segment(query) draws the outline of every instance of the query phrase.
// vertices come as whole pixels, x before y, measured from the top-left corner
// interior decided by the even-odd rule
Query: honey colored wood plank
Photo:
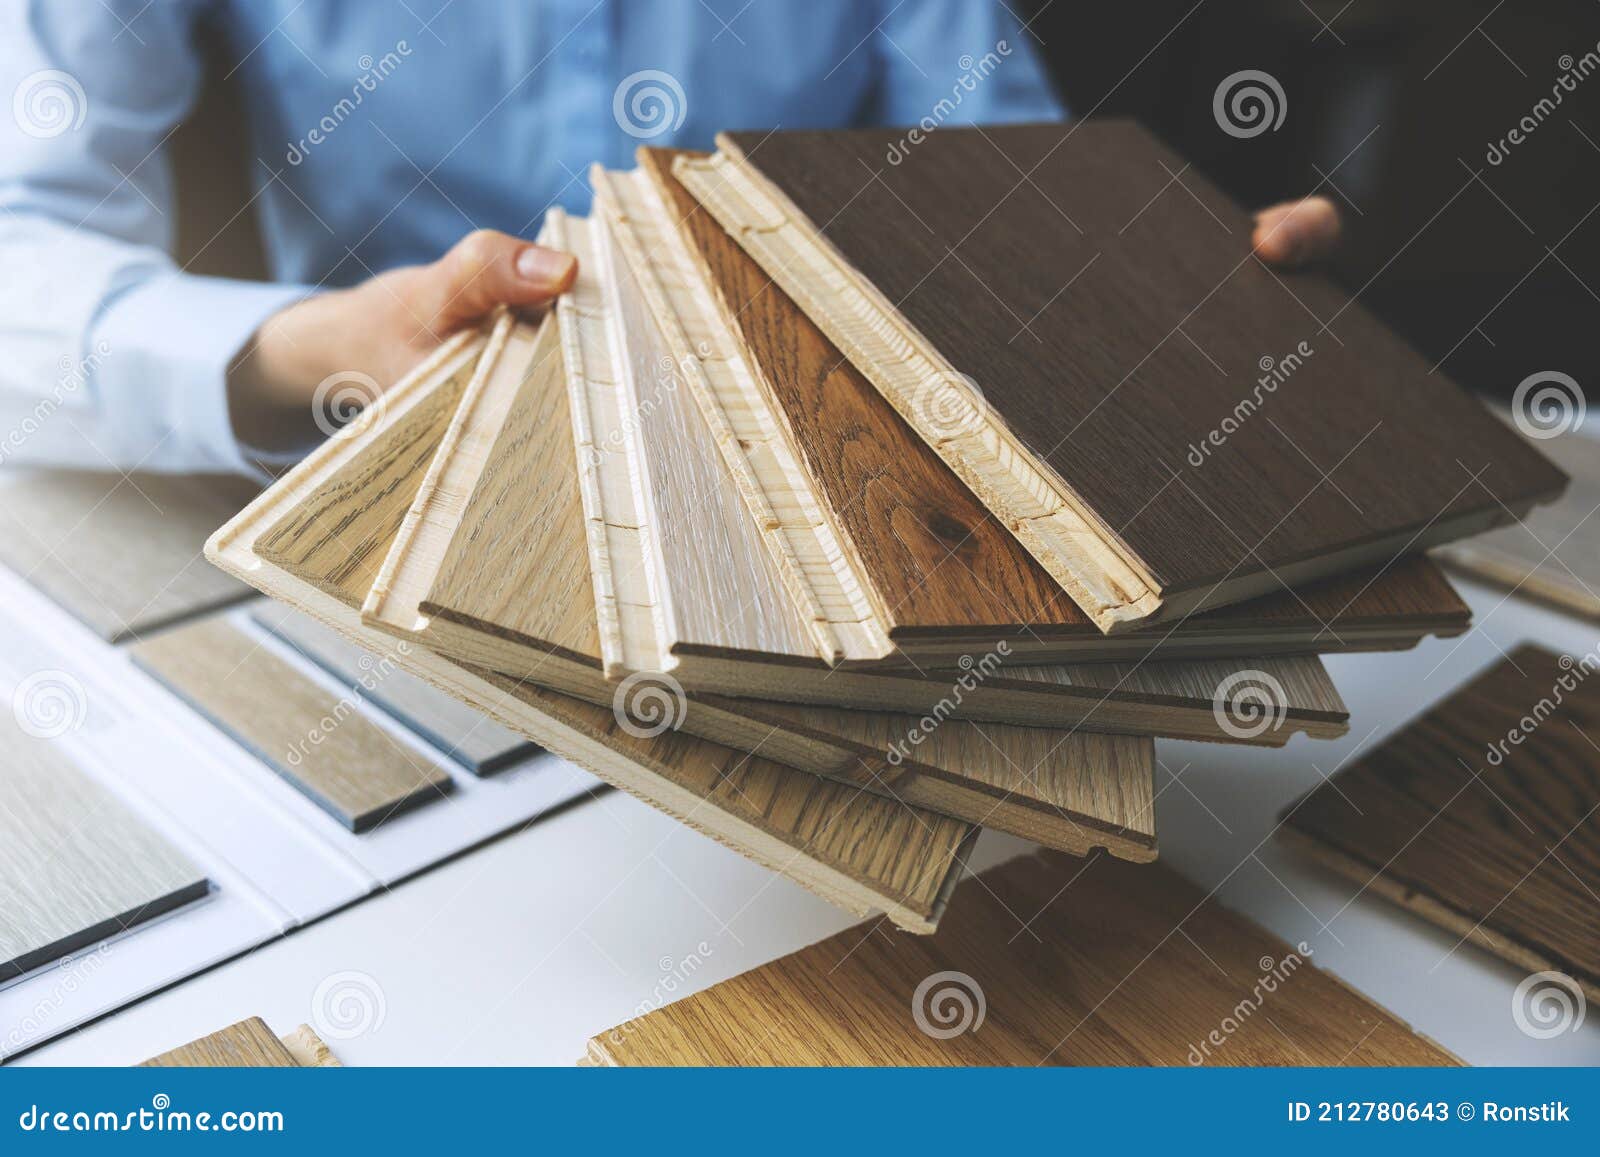
[[[1128,858],[1149,859],[1156,853],[1152,806],[1153,748],[1149,740],[994,724],[983,725],[896,715],[687,695],[666,681],[611,685],[601,676],[594,605],[587,588],[584,517],[577,472],[557,465],[572,448],[562,375],[539,338],[492,341],[455,419],[437,415],[439,453],[429,471],[435,485],[405,508],[403,493],[390,489],[360,509],[368,524],[400,525],[394,547],[364,605],[368,621],[411,643],[493,666],[497,650],[482,649],[485,636],[521,650],[528,662],[523,678],[606,707],[655,702],[669,717],[640,720],[647,730],[676,723],[689,732],[915,806],[1026,836],[1053,847],[1081,853],[1100,845]],[[926,705],[963,693],[954,677],[931,688]],[[529,475],[527,462],[550,462],[549,469]],[[413,438],[409,424],[399,419],[397,437]],[[296,551],[319,557],[330,553],[301,546]]]
[[[1272,272],[1249,258],[1250,217],[1131,122],[1094,121],[937,132],[889,165],[898,135],[891,130],[723,134],[717,159],[678,164],[678,175],[1105,631],[1237,601],[1476,532],[1557,495],[1562,474],[1503,430],[1360,306],[1318,274]],[[1459,479],[1434,464],[1471,463]],[[1481,468],[1483,487],[1463,484]]]
[[[380,656],[360,648],[313,618],[275,604],[255,610],[253,620],[339,679],[357,695],[381,709],[476,774],[485,775],[502,770],[538,751],[535,745],[419,679],[397,670]]]
[[[852,912],[884,911],[900,927],[925,934],[937,926],[974,830],[970,825],[887,801],[679,731],[650,736],[626,731],[611,710],[443,659],[420,646],[401,657],[405,668],[549,749]],[[448,343],[386,394],[387,403],[358,418],[347,435],[318,449],[207,542],[208,557],[225,569],[329,625],[366,647],[383,646],[382,638],[361,624],[356,609],[367,593],[346,553],[309,545],[299,556],[327,564],[326,572],[308,566],[304,579],[253,553],[254,544],[304,505],[319,506],[329,517],[299,525],[342,528],[366,549],[384,555],[399,529],[422,478],[355,497],[353,480],[374,476],[375,464],[387,460],[414,436],[414,417],[438,389],[448,389],[454,360],[472,338],[464,335]]]
[[[285,1044],[274,1035],[261,1018],[251,1017],[142,1062],[139,1067],[181,1068],[185,1067],[268,1068],[301,1067],[301,1063]]]
[[[118,642],[247,597],[250,589],[211,566],[201,555],[206,536],[245,505],[258,488],[237,477],[99,473],[63,470],[36,473],[0,486],[0,560],[106,640]]]
[[[1467,629],[1470,612],[1433,565],[1418,556],[1182,620],[1171,628],[1108,638],[825,336],[670,172],[675,158],[703,159],[705,154],[646,148],[639,151],[641,169],[653,179],[742,350],[754,390],[743,409],[760,411],[738,440],[792,443],[815,490],[808,503],[839,524],[834,532],[899,650],[924,662],[974,639],[1006,638],[1037,662],[1134,658],[1156,649],[1172,658],[1200,648],[1207,657],[1297,648],[1308,652],[1408,646],[1427,633],[1455,634]]]
[[[1558,501],[1534,510],[1517,523],[1435,550],[1435,555],[1457,571],[1590,618],[1600,618],[1600,439],[1569,432],[1534,441],[1534,445],[1572,478],[1570,486]],[[1513,424],[1508,411],[1500,415],[1507,424]]]
[[[281,1038],[281,1042],[301,1067],[343,1067],[342,1063],[309,1025],[303,1024]]]
[[[183,854],[117,798],[72,764],[56,741],[26,734],[9,715],[0,720],[0,925],[0,983],[9,980],[200,899],[210,891],[207,877]]]
[[[1131,866],[1102,857],[1084,863],[1047,853],[1012,861],[965,885],[937,935],[919,940],[895,936],[870,922],[633,1020],[590,1041],[589,1060],[608,1065],[1406,1065],[1452,1066],[1454,1058],[1313,964],[1309,948],[1289,945],[1226,909],[1182,877],[1161,866]]]
[[[448,772],[362,716],[352,699],[333,695],[223,617],[207,619],[141,641],[132,649],[133,661],[354,833],[365,831],[401,813],[444,797],[453,787]],[[391,646],[384,659],[398,662]]]
[[[1593,895],[1600,890],[1600,750],[1600,660],[1591,652],[1576,659],[1526,644],[1292,806],[1285,814],[1283,833],[1342,874],[1530,971],[1558,970],[1572,976],[1594,1001],[1600,998],[1600,924]]]

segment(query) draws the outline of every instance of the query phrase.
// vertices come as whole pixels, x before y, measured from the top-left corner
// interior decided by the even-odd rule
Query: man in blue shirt
[[[1004,4],[958,0],[166,0],[0,0],[0,80],[13,95],[12,117],[0,126],[0,459],[153,469],[250,469],[303,451],[317,383],[352,370],[389,384],[447,335],[502,304],[538,304],[571,284],[573,260],[529,243],[547,207],[587,208],[584,172],[593,160],[625,168],[639,142],[707,148],[718,129],[1013,121],[1062,116],[1024,31]],[[201,278],[178,269],[168,254],[175,226],[165,141],[191,111],[203,69],[195,38],[202,20],[221,35],[229,80],[242,89],[254,198],[241,208],[259,219],[274,284]],[[1264,213],[1255,245],[1271,261],[1313,256],[1338,230],[1332,205],[1318,198]]]

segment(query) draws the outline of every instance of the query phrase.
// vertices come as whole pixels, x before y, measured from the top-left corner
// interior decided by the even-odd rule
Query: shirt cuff
[[[85,356],[98,356],[92,384],[106,413],[126,423],[124,430],[148,430],[154,447],[159,440],[175,439],[185,461],[194,461],[197,469],[218,469],[266,478],[258,463],[270,457],[241,444],[234,434],[228,403],[227,377],[231,364],[267,317],[314,292],[307,286],[248,282],[181,274],[163,274],[116,297],[93,328]]]

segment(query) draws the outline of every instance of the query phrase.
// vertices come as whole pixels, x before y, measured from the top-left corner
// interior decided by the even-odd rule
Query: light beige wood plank
[[[0,983],[49,963],[204,897],[210,889],[206,876],[183,853],[70,761],[57,741],[24,733],[8,711],[0,720]]]
[[[280,1039],[283,1045],[301,1067],[343,1067],[342,1063],[329,1047],[309,1025],[301,1024]]]
[[[107,641],[117,642],[249,596],[249,589],[205,562],[202,552],[205,537],[248,502],[258,488],[243,479],[221,476],[128,475],[63,470],[36,473],[0,486],[0,559]]]
[[[300,1062],[284,1043],[275,1036],[260,1017],[251,1017],[144,1061],[139,1067],[178,1068],[182,1067],[277,1068],[300,1067]]]
[[[133,661],[353,832],[362,832],[412,808],[443,798],[453,787],[448,772],[365,718],[353,696],[338,697],[320,686],[222,616],[184,626],[139,642],[132,650]],[[391,647],[381,661],[398,667],[399,657]]]

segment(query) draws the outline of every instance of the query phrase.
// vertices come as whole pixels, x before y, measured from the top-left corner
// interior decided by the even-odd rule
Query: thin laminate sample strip
[[[831,1066],[1448,1065],[1455,1059],[1313,964],[1308,950],[1287,944],[1228,909],[1164,866],[1132,866],[1098,856],[1087,864],[1048,853],[1021,857],[965,884],[936,936],[918,940],[888,934],[875,924],[863,925],[654,1011],[590,1040],[589,1060],[608,1065]]]
[[[243,479],[228,477],[102,474],[82,471],[48,471],[0,486],[0,559],[107,641],[118,642],[248,597],[250,589],[210,565],[201,554],[206,537],[250,500],[258,488]]]
[[[349,829],[360,833],[408,810],[444,797],[453,787],[448,772],[362,716],[352,699],[332,694],[223,617],[214,617],[148,638],[133,647],[133,661]]]
[[[678,162],[679,176],[1106,632],[1233,602],[1474,533],[1557,496],[1566,479],[1328,280],[1312,272],[1273,272],[1249,257],[1250,217],[1132,121],[1095,121],[941,130],[889,165],[898,131],[723,133],[713,160]],[[1460,460],[1459,477],[1436,466]]]
[[[973,827],[872,796],[670,729],[654,737],[625,729],[611,710],[462,665],[417,646],[403,657],[402,666],[550,749],[851,912],[885,911],[898,926],[925,934],[935,927],[956,882]],[[382,637],[362,626],[356,612],[368,592],[369,561],[385,557],[404,520],[433,449],[419,453],[418,434],[440,411],[439,391],[459,398],[461,362],[481,340],[465,335],[452,341],[386,394],[386,405],[357,418],[348,435],[317,450],[207,542],[208,556],[220,566],[371,648],[384,646]],[[284,555],[298,559],[298,573],[285,570],[252,549],[271,532]],[[400,460],[421,463],[410,475],[392,468]],[[304,534],[276,534],[291,518]]]
[[[529,661],[518,673],[535,683],[607,707],[651,704],[667,712],[665,720],[642,719],[646,731],[673,723],[692,733],[918,807],[1008,831],[1072,852],[1103,845],[1119,856],[1149,860],[1155,853],[1152,801],[1153,747],[1148,739],[949,720],[928,729],[919,717],[681,694],[664,681],[613,685],[601,676],[599,632],[583,536],[598,526],[585,518],[576,469],[559,467],[573,446],[560,367],[549,359],[548,334],[512,336],[506,323],[486,351],[455,419],[437,415],[439,449],[429,491],[406,508],[398,486],[372,496],[334,477],[303,505],[324,508],[317,518],[286,514],[311,538],[327,527],[340,527],[339,536],[314,552],[297,536],[298,558],[342,557],[363,534],[338,507],[347,502],[361,523],[384,526],[398,508],[404,515],[394,548],[366,596],[366,621],[413,645],[494,667],[498,652],[481,648],[484,641],[521,647]],[[368,457],[383,460],[380,445],[354,456],[344,472],[354,476]],[[410,442],[420,434],[402,421],[395,435]],[[550,463],[549,469],[529,474],[529,461]]]
[[[1573,977],[1595,1001],[1600,993],[1600,784],[1600,667],[1591,654],[1578,661],[1526,644],[1289,808],[1281,832],[1303,851],[1362,886],[1530,971],[1561,971]]]
[[[454,698],[403,671],[393,663],[346,640],[343,636],[313,618],[277,604],[255,609],[252,619],[339,679],[355,693],[387,713],[480,777],[504,769],[538,751],[535,745]]]
[[[675,158],[705,155],[647,148],[639,151],[640,166],[661,193],[668,227],[680,234],[738,339],[738,364],[748,368],[748,385],[719,407],[740,446],[792,446],[812,486],[795,486],[788,471],[777,472],[778,484],[806,492],[785,506],[832,523],[831,532],[891,642],[923,665],[977,639],[1011,638],[1013,647],[1038,662],[1133,658],[1152,651],[1174,659],[1189,651],[1209,657],[1290,650],[1312,652],[1409,646],[1427,633],[1458,634],[1470,622],[1470,611],[1430,562],[1412,555],[1383,570],[1372,568],[1186,619],[1169,629],[1107,637],[807,316],[692,196],[670,171]],[[729,355],[710,365],[735,364]]]
[[[69,761],[55,741],[26,736],[8,716],[0,721],[0,983],[202,898],[210,891],[207,878],[193,863],[117,799]]]

